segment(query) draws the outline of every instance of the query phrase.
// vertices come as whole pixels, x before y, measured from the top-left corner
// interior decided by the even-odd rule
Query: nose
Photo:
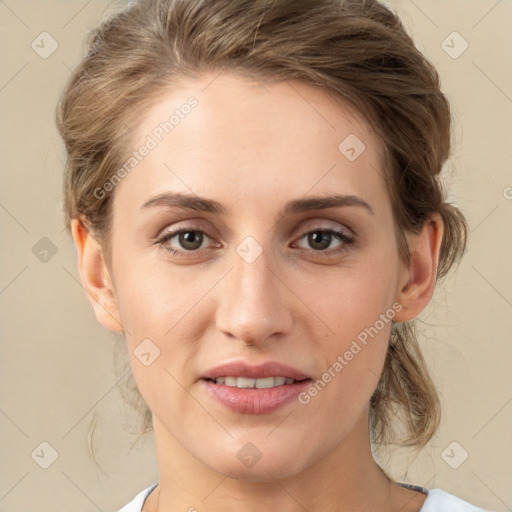
[[[282,279],[274,269],[265,249],[257,259],[249,263],[235,254],[233,260],[233,267],[218,290],[218,304],[216,318],[217,328],[225,335],[231,338],[238,339],[248,345],[260,345],[272,337],[282,337],[291,331],[293,317],[291,309],[290,294]]]

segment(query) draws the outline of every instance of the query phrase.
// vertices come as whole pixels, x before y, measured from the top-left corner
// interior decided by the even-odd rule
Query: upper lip
[[[219,377],[233,376],[234,377],[263,378],[267,377],[278,376],[300,380],[308,379],[309,377],[298,370],[289,366],[280,363],[275,361],[269,361],[255,365],[242,361],[233,361],[218,365],[205,373],[201,378],[208,379],[215,379]]]

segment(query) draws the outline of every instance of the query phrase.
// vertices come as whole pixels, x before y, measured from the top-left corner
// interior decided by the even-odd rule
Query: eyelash
[[[306,236],[313,233],[328,233],[335,239],[343,243],[340,247],[334,249],[320,250],[311,249],[306,251],[312,256],[316,258],[323,258],[336,255],[346,251],[353,245],[355,244],[355,238],[348,236],[344,230],[338,230],[327,228],[322,229],[316,229],[310,230],[302,234],[297,240],[301,240]],[[198,228],[191,227],[189,228],[180,229],[166,234],[156,240],[155,243],[160,245],[168,251],[174,256],[179,257],[188,257],[193,254],[201,253],[204,249],[189,250],[171,249],[166,243],[177,235],[190,232],[201,233],[208,238],[212,239],[206,232]]]

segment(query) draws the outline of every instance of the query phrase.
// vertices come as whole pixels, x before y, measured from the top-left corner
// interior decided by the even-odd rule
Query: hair
[[[62,94],[57,110],[57,124],[68,154],[64,182],[65,223],[69,231],[71,219],[79,219],[102,243],[108,260],[113,193],[98,198],[94,191],[105,184],[126,159],[136,118],[167,89],[187,78],[196,78],[207,72],[232,72],[266,82],[296,80],[319,87],[342,103],[352,105],[364,116],[384,147],[383,169],[393,210],[398,247],[402,260],[409,262],[405,232],[417,233],[434,214],[439,214],[444,225],[437,275],[441,279],[464,253],[468,228],[462,213],[447,201],[440,173],[450,153],[450,103],[441,91],[439,77],[434,67],[416,47],[396,14],[376,0],[141,0],[126,7],[101,23],[90,35],[87,56],[79,63]],[[423,448],[437,431],[440,420],[440,400],[419,347],[414,321],[393,324],[383,371],[369,405],[371,441],[377,445],[396,444]],[[139,394],[133,402],[143,417],[142,433],[151,430],[151,412]],[[394,425],[398,416],[406,431],[399,439]],[[131,381],[131,388],[137,396],[136,385]]]

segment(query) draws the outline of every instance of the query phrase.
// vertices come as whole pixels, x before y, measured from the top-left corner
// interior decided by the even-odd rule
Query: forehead
[[[336,101],[322,89],[296,81],[269,83],[254,80],[240,75],[224,73],[220,75],[205,75],[198,79],[185,81],[168,89],[155,98],[136,122],[131,151],[145,154],[127,167],[129,174],[117,187],[115,195],[131,196],[131,202],[141,203],[150,195],[171,190],[203,196],[215,195],[217,200],[231,202],[250,198],[269,207],[269,194],[287,199],[304,195],[311,191],[318,193],[323,191],[364,194],[367,198],[376,200],[384,191],[381,168],[382,154],[380,142],[362,116],[348,102]],[[149,150],[140,151],[145,145]]]

